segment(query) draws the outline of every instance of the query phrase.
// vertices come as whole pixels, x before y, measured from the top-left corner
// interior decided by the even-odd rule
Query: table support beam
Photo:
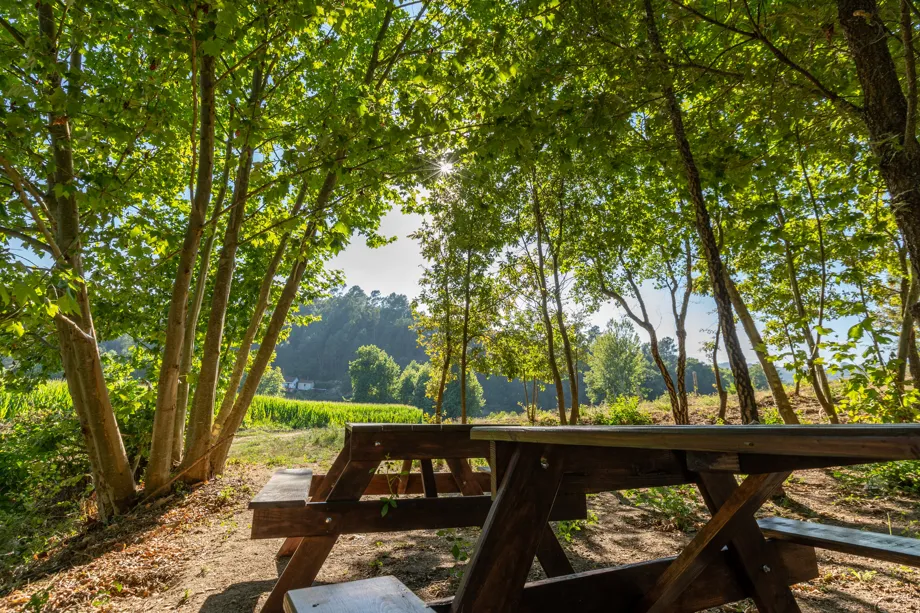
[[[728,544],[747,520],[752,520],[753,514],[767,499],[777,486],[784,482],[790,473],[779,473],[751,475],[728,497],[711,519],[662,575],[652,589],[645,595],[637,608],[637,613],[663,613],[672,610],[673,603],[718,555],[721,549]]]

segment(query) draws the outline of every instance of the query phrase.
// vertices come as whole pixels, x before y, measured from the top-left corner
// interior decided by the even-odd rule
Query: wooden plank
[[[516,446],[515,444],[490,441],[490,450],[489,461],[490,467],[491,493],[494,498],[497,494],[501,482],[506,472]]]
[[[420,460],[423,488],[424,494],[426,498],[436,498],[438,494],[437,485],[434,476],[434,471],[432,461],[428,457]]]
[[[477,544],[472,560],[465,570],[455,599],[451,608],[452,613],[477,613],[515,611],[523,593],[523,588],[552,508],[564,471],[564,464],[554,448],[537,445],[519,445],[511,459]]]
[[[383,500],[372,500],[311,503],[300,509],[260,509],[255,511],[252,522],[251,539],[287,537],[316,537],[333,534],[369,533],[483,526],[493,502],[489,495],[476,496],[398,499],[395,507],[389,507],[386,515],[382,515]],[[557,497],[550,516],[551,521],[583,519],[587,516],[585,495],[577,494],[562,494]]]
[[[701,574],[706,567],[730,541],[739,525],[759,508],[777,486],[784,481],[788,473],[749,476],[732,494],[681,553],[676,560],[661,576],[653,589],[646,594],[637,609],[639,613],[661,613],[672,610],[671,606],[685,589]]]
[[[470,433],[471,439],[566,445],[578,445],[695,451],[755,453],[804,457],[813,456],[832,456],[864,458],[866,462],[920,458],[920,424],[903,424],[885,425],[872,425],[694,426],[592,426],[528,427],[476,426]]]
[[[351,431],[351,458],[355,460],[392,460],[446,458],[464,458],[487,457],[489,453],[488,442],[470,440],[470,426],[462,429],[414,430],[402,429],[396,430],[392,429],[382,430],[353,427]]]
[[[870,532],[849,528],[788,519],[779,517],[771,517],[758,520],[759,526],[766,535],[772,538],[884,561],[916,567],[920,567],[920,539]]]
[[[567,557],[565,552],[552,529],[549,525],[545,526],[536,554],[536,556],[548,578],[557,577],[567,575],[574,574],[574,569]]]
[[[284,603],[285,613],[431,613],[430,609],[403,584],[392,576],[383,576],[374,578],[336,584],[325,585],[291,591],[287,593]]]
[[[397,493],[404,495],[423,494],[424,492],[421,473],[410,473],[405,479],[405,491],[401,491],[402,479],[394,475],[375,474],[364,493],[365,496],[385,496]],[[435,472],[434,476],[437,489],[440,494],[462,493],[453,475],[448,472]],[[473,477],[483,491],[488,490],[492,480],[488,473],[473,473]],[[323,483],[325,476],[318,474],[313,476],[312,489],[316,492]],[[314,501],[319,499],[315,496],[310,496]]]
[[[413,432],[422,433],[455,432],[464,432],[469,433],[476,424],[415,424],[393,423],[348,423],[346,426],[346,432],[365,433],[392,432],[403,433],[409,433]]]
[[[800,610],[789,587],[787,572],[781,561],[776,557],[771,555],[772,550],[768,548],[764,537],[752,515],[738,520],[739,525],[731,539],[728,552],[735,561],[734,567],[741,580],[751,587],[751,596],[761,613],[798,613]],[[715,515],[719,509],[726,505],[738,488],[737,481],[733,475],[722,473],[699,473],[699,488],[711,512]]]
[[[284,594],[290,590],[310,586],[332,549],[338,537],[334,535],[303,538],[283,571],[262,608],[260,613],[281,613],[283,606]],[[380,462],[360,462],[348,461],[326,498],[330,501],[358,500],[366,488]],[[255,527],[255,516],[262,512],[281,511],[285,509],[256,509],[253,523]],[[300,509],[287,509],[302,511],[308,507]]]
[[[482,495],[484,490],[471,468],[468,459],[450,458],[446,462],[454,479],[462,494],[468,496]]]
[[[676,558],[671,557],[652,561],[579,573],[572,575],[529,583],[524,587],[522,599],[515,613],[557,613],[564,611],[583,613],[632,613],[644,593],[651,589],[659,578]],[[690,613],[735,602],[747,598],[747,587],[737,577],[733,569],[734,561],[727,552],[721,552],[717,557],[673,604],[672,613]],[[769,540],[768,545],[788,570],[790,585],[818,578],[819,574],[814,548]],[[448,613],[454,599],[448,598],[428,603],[429,607],[439,613]]]
[[[763,454],[730,453],[688,451],[686,455],[687,468],[691,471],[700,472],[727,472],[737,474],[754,474],[847,466],[858,464],[881,462],[886,460],[875,458],[860,458],[836,456],[813,456],[803,457]]]
[[[280,469],[275,471],[270,479],[250,502],[248,508],[253,509],[262,508],[303,507],[307,502],[311,485],[312,469]]]

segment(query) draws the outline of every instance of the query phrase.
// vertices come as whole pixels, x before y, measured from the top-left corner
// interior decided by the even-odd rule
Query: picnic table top
[[[568,445],[614,447],[729,453],[804,456],[869,458],[881,461],[889,460],[920,459],[920,424],[873,425],[810,425],[688,426],[566,426],[544,427],[498,426],[474,426],[471,431],[471,439],[481,440]]]

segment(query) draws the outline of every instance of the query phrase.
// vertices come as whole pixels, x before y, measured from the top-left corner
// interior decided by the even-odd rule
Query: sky
[[[404,214],[396,207],[382,219],[380,231],[384,236],[397,237],[391,244],[375,249],[368,248],[362,239],[358,238],[332,260],[331,266],[343,270],[348,285],[358,285],[368,293],[376,289],[385,294],[394,293],[405,294],[410,300],[419,294],[419,281],[425,261],[421,255],[418,243],[408,236],[420,228],[422,217],[416,214]],[[702,352],[702,344],[711,340],[717,319],[711,298],[693,295],[689,306],[686,326],[688,334],[687,353],[708,363],[711,358]],[[642,288],[651,321],[656,325],[659,338],[674,336],[675,328],[671,312],[669,293],[647,285]],[[610,319],[623,317],[624,313],[612,304],[607,303],[591,317],[591,322],[603,328]],[[748,357],[753,362],[756,357],[743,331],[739,327],[738,334]],[[642,341],[649,340],[643,330],[637,330]],[[723,352],[719,359],[724,362],[728,358]]]

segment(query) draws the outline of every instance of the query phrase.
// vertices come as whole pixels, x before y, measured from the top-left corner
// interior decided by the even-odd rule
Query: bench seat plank
[[[251,501],[248,508],[253,509],[278,508],[293,508],[306,506],[311,487],[312,475],[312,469],[280,469],[275,472],[267,483]]]
[[[920,539],[863,531],[855,529],[795,520],[779,517],[769,517],[758,521],[759,526],[766,536],[773,538],[815,547],[916,567],[920,567]]]
[[[430,609],[402,583],[391,575],[344,583],[324,585],[289,591],[284,598],[284,609],[286,613],[433,613]]]

